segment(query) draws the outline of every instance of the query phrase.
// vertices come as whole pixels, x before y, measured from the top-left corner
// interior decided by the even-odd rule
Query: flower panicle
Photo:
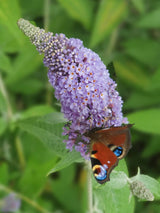
[[[40,29],[40,28],[33,25],[27,20],[20,18],[17,23],[19,27],[27,37],[29,37],[31,41],[37,48],[40,53],[44,53],[50,48],[51,44],[49,42],[53,35],[54,34],[50,32],[46,33],[44,29]]]
[[[24,19],[20,19],[17,24],[23,32],[27,35],[40,53],[44,53],[44,64],[48,69],[48,77],[49,81],[55,90],[55,97],[61,102],[61,110],[70,123],[70,125],[65,128],[64,134],[68,135],[67,148],[72,150],[74,146],[76,150],[80,152],[83,157],[88,156],[87,154],[89,139],[83,135],[94,128],[104,128],[112,126],[120,126],[124,123],[128,123],[127,119],[123,117],[122,110],[122,100],[119,94],[116,90],[116,83],[110,78],[108,70],[97,54],[91,50],[83,46],[83,42],[79,39],[72,38],[68,38],[63,34],[55,34],[48,32],[47,34],[44,30],[34,26]]]
[[[154,199],[154,197],[150,190],[140,181],[139,180],[135,180],[130,183],[130,187],[132,194],[139,198],[140,199],[149,201],[153,201]]]

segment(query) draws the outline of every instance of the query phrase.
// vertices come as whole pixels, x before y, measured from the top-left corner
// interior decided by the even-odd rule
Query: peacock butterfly
[[[118,166],[118,161],[126,156],[126,155],[131,147],[131,142],[130,129],[132,125],[133,124],[130,124],[122,126],[107,128],[98,130],[96,131],[91,131],[89,134],[90,139],[91,137],[91,142],[92,144],[90,157],[91,159],[92,168],[94,176],[98,183],[102,184],[110,180],[109,176],[114,167]]]

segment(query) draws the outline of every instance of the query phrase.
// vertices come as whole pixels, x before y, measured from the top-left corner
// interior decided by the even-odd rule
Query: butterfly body
[[[109,178],[110,174],[114,167],[118,165],[118,161],[126,156],[126,155],[131,147],[130,136],[130,130],[131,124],[129,124],[124,126],[118,127],[114,127],[103,129],[98,130],[90,133],[89,136],[91,139],[92,144],[91,151],[91,160],[92,168],[94,176],[98,183],[102,184],[110,180]]]

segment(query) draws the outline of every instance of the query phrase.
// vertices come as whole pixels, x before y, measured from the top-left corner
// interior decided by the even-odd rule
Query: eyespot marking
[[[105,170],[109,167],[105,164],[103,165],[99,165],[94,168],[94,174],[97,180],[101,181],[106,179],[107,177],[107,171]]]
[[[119,146],[120,147],[118,147],[113,150],[114,154],[118,157],[122,155],[123,151],[123,148]]]

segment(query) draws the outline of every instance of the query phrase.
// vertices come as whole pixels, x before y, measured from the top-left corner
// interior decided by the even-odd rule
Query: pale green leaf
[[[20,119],[25,119],[38,116],[42,116],[52,112],[55,111],[54,108],[50,107],[52,106],[46,105],[35,105],[37,106],[32,106],[32,107],[26,110],[22,113],[21,112]]]
[[[130,192],[130,190],[128,184],[126,184],[126,177],[128,177],[124,174],[127,173],[127,168],[125,163],[123,159],[123,161],[120,161],[118,167],[116,167],[116,171],[123,170],[125,173],[119,172],[112,172],[110,177],[110,181],[103,185],[98,187],[98,185],[94,190],[95,201],[95,207],[100,210],[104,212],[111,213],[129,213],[127,212],[133,213],[134,211],[134,200],[133,196],[131,200],[129,200]],[[120,178],[122,179],[118,179],[117,176]]]
[[[63,117],[63,115],[62,113],[54,112],[56,113],[52,113],[45,116],[32,118],[24,120],[17,122],[17,125],[24,130],[35,136],[41,141],[51,150],[57,155],[64,157],[64,156],[67,152],[65,143],[63,143],[63,141],[65,138],[66,137],[62,136],[62,129],[66,121]]]
[[[64,168],[69,166],[70,165],[74,162],[79,162],[83,161],[82,157],[81,157],[79,152],[77,152],[74,150],[71,152],[70,152],[63,157],[48,173],[48,175],[52,173],[56,172]]]
[[[160,109],[158,108],[152,108],[154,109],[143,110],[131,113],[127,115],[128,119],[130,123],[134,123],[135,125],[132,127],[140,131],[149,133],[154,134],[160,134],[160,128],[159,130],[160,124]]]
[[[149,189],[152,194],[154,195],[154,199],[160,199],[160,183],[158,181],[151,177],[147,175],[140,174],[138,173],[137,175],[131,178],[131,180],[136,180],[140,181],[145,185],[147,189]]]
[[[123,20],[126,15],[127,11],[127,7],[126,2],[125,0],[114,0],[110,1],[106,0],[102,0],[100,3],[98,11],[95,19],[95,23],[93,28],[93,32],[91,37],[91,41],[90,43],[91,47],[94,47],[106,37],[110,35],[117,27]]]

